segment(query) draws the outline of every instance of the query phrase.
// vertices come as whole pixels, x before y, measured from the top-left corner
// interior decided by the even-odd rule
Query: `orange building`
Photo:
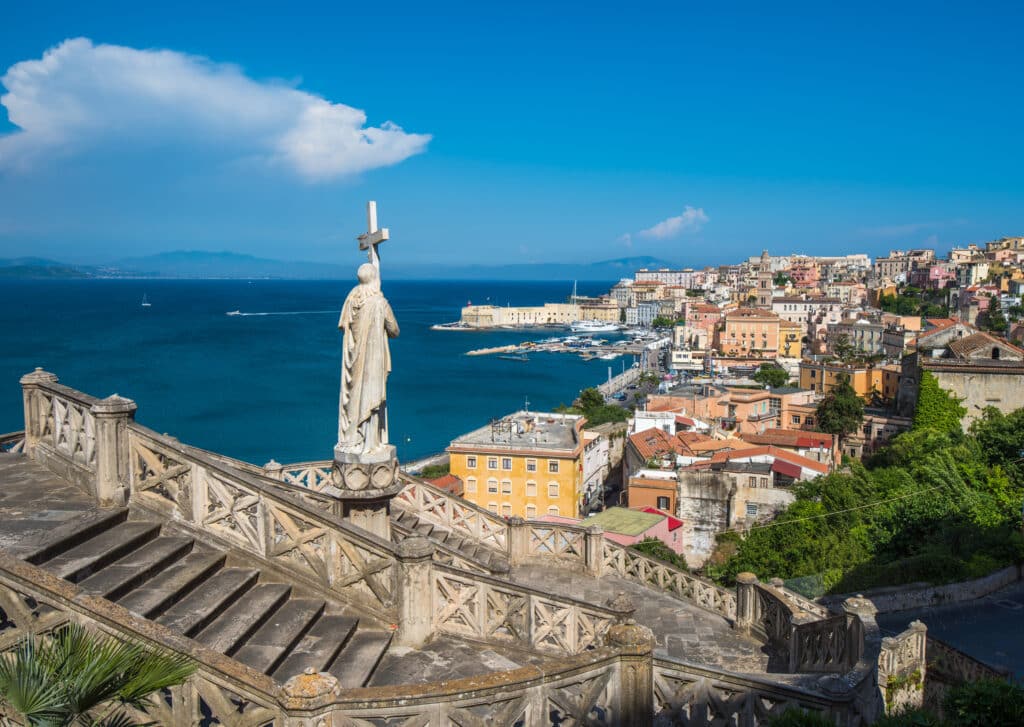
[[[778,355],[779,347],[780,320],[778,315],[769,311],[750,308],[739,308],[727,313],[724,318],[724,328],[719,332],[717,349],[727,356],[747,356],[755,353],[765,357],[774,357]]]

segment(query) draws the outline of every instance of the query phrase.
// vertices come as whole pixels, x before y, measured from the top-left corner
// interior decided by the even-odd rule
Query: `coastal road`
[[[1024,679],[1024,582],[1018,582],[985,597],[971,601],[930,608],[879,615],[877,620],[884,635],[891,636],[903,631],[912,620],[919,619],[927,625],[928,633],[993,666],[1009,669],[1018,681]]]

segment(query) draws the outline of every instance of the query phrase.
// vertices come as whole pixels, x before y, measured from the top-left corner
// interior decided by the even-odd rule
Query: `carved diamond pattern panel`
[[[611,620],[579,610],[576,615],[576,651],[591,650],[601,645],[605,633],[612,624]]]
[[[532,720],[527,699],[521,698],[451,709],[448,717],[451,723],[459,727],[508,727],[515,725],[537,724],[537,720]]]
[[[530,527],[529,532],[529,552],[533,555],[542,555],[565,556],[583,560],[585,551],[584,535],[580,532],[558,528],[548,528]]]
[[[678,725],[684,727],[703,727],[707,725],[753,725],[764,724],[771,718],[780,715],[791,707],[804,708],[798,703],[784,698],[735,687],[716,684],[707,678],[662,670],[656,668],[654,674],[654,691],[655,725]]]
[[[293,511],[272,505],[268,505],[271,524],[270,556],[275,559],[287,561],[290,565],[324,580],[328,577],[326,560],[328,536],[325,529],[307,520]]]
[[[572,726],[583,725],[613,725],[618,721],[611,708],[611,696],[609,686],[612,670],[607,671],[573,683],[548,690],[546,697],[546,712],[551,724]]]
[[[434,607],[433,624],[438,630],[470,636],[481,636],[483,631],[479,611],[479,588],[477,584],[440,573],[434,573]]]
[[[340,592],[346,592],[351,596],[359,596],[377,603],[383,608],[390,607],[394,603],[395,583],[395,563],[393,559],[379,555],[343,537],[340,533],[334,532],[331,537],[331,566],[329,581],[332,588]]]
[[[52,630],[67,620],[66,614],[49,605],[39,601],[35,597],[23,594],[11,588],[0,587],[0,652],[10,648],[21,638],[28,633],[44,633]]]
[[[96,466],[95,420],[91,412],[85,406],[56,397],[52,397],[52,408],[54,427],[54,446],[75,462],[91,467]]]
[[[201,469],[197,474],[196,496],[198,507],[198,518],[203,526],[216,534],[231,540],[252,551],[262,554],[264,550],[263,519],[261,515],[260,499],[257,494],[244,490]]]
[[[311,466],[286,469],[282,471],[282,477],[285,482],[319,492],[324,490],[327,486],[331,485],[331,468],[327,467],[322,467]]]
[[[187,519],[191,516],[191,463],[180,462],[157,446],[138,437],[132,435],[131,440],[133,491],[175,505]]]
[[[572,608],[542,600],[536,598],[533,609],[533,645],[540,650],[552,651],[571,654],[576,653],[575,635],[574,614]]]
[[[194,684],[197,697],[194,701],[197,711],[193,718],[200,724],[220,724],[226,727],[261,727],[280,724],[274,712],[266,707],[222,688],[210,682],[195,679]]]
[[[508,592],[490,587],[486,592],[485,601],[486,605],[485,612],[484,637],[529,644],[529,628],[528,619],[529,607],[528,600],[524,595]]]

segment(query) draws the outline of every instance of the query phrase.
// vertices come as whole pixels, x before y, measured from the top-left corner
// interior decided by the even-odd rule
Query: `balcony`
[[[770,410],[763,412],[753,412],[748,415],[747,420],[753,422],[759,422],[764,420],[777,418],[779,416],[779,412]]]

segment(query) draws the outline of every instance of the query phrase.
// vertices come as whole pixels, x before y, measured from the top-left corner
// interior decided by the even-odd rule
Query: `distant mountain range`
[[[207,278],[348,279],[354,276],[354,266],[302,261],[282,261],[229,252],[175,251],[147,256],[127,258],[102,266],[77,265],[36,257],[0,259],[0,278],[100,278],[123,277],[179,278]],[[528,280],[594,280],[607,281],[630,276],[639,268],[674,267],[673,263],[648,256],[637,256],[590,263],[524,263],[497,265],[390,264],[385,261],[385,275],[394,279]]]

